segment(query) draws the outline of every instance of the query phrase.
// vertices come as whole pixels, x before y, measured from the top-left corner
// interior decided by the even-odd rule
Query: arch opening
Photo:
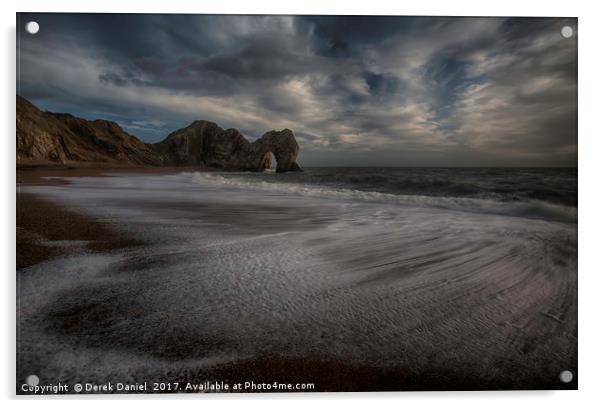
[[[277,160],[274,154],[271,151],[266,154],[270,157],[270,161],[268,169],[271,171],[276,171],[277,165]]]

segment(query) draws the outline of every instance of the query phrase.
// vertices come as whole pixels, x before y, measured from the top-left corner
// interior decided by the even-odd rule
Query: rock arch
[[[259,158],[258,169],[261,170],[271,167],[271,155],[273,154],[277,164],[276,169],[277,172],[297,171],[301,170],[296,161],[299,153],[299,146],[291,130],[285,129],[281,131],[271,131],[266,133],[260,138],[251,144],[251,149],[254,150]]]
[[[199,165],[230,170],[261,171],[271,168],[273,154],[277,163],[276,172],[301,171],[296,161],[299,153],[299,146],[291,129],[285,129],[280,131],[272,130],[253,142],[249,142],[237,129],[223,129],[213,122],[198,120],[193,122],[187,127],[173,132],[163,141],[152,145],[154,149],[159,155],[163,165],[179,166],[184,165],[192,166]]]

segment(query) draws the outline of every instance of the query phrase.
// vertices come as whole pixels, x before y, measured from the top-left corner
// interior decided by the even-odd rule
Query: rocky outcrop
[[[299,171],[300,168],[296,161],[299,153],[299,146],[291,130],[285,129],[281,131],[271,131],[266,133],[260,138],[249,145],[248,152],[234,156],[236,160],[240,160],[240,167],[247,167],[257,165],[267,165],[268,168],[271,164],[271,154],[273,154],[277,163],[276,172]]]
[[[199,120],[192,123],[187,127],[177,130],[168,135],[166,139],[154,145],[164,165],[178,166],[183,165],[201,165],[226,169],[231,168],[231,156],[241,150],[247,141],[241,133],[234,129],[225,130],[212,122]]]
[[[22,164],[32,163],[41,164],[63,164],[75,162],[91,162],[136,165],[159,165],[160,163],[153,148],[123,130],[117,123],[101,120],[90,121],[75,117],[69,114],[60,114],[41,111],[24,98],[17,96],[17,119],[16,123],[17,163]]]
[[[154,145],[164,165],[201,165],[210,167],[251,171],[261,171],[272,166],[272,153],[277,163],[276,172],[297,171],[301,169],[296,162],[299,151],[299,146],[295,139],[292,131],[288,129],[280,131],[270,131],[254,142],[250,142],[236,129],[223,129],[213,122],[203,121],[196,121],[187,127],[171,133],[165,140]]]
[[[38,163],[66,163],[89,162],[125,165],[172,166],[204,166],[230,170],[262,171],[272,166],[272,154],[277,161],[277,172],[296,171],[301,170],[296,161],[299,153],[299,146],[291,130],[271,131],[251,143],[236,129],[223,129],[213,122],[200,120],[195,121],[185,128],[174,131],[159,143],[148,144],[127,133],[117,123],[101,120],[90,121],[65,114],[42,112],[24,98],[17,96],[17,164]]]

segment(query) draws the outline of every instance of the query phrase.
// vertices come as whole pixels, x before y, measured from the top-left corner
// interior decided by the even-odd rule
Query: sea
[[[377,167],[311,167],[302,172],[286,173],[275,173],[271,171],[260,173],[222,173],[216,176],[208,172],[197,177],[227,186],[250,187],[267,191],[277,191],[310,196],[336,197],[378,202],[379,201],[400,204],[431,206],[469,211],[485,211],[511,215],[563,220],[576,223],[577,207],[577,168],[449,168],[441,167],[429,168]]]

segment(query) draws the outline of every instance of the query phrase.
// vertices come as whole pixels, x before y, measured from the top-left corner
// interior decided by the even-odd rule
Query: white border
[[[166,399],[173,399],[180,403],[204,404],[222,402],[264,407],[268,405],[305,406],[309,404],[340,404],[362,406],[372,402],[399,406],[500,407],[544,404],[548,407],[591,406],[601,401],[597,393],[602,365],[599,348],[602,344],[600,324],[602,273],[597,244],[602,227],[599,215],[601,202],[602,174],[601,126],[599,118],[602,114],[600,80],[600,47],[602,16],[594,2],[562,1],[529,2],[524,0],[509,0],[490,2],[473,0],[396,2],[377,0],[298,0],[293,2],[254,0],[227,0],[194,2],[182,0],[145,1],[105,0],[101,2],[22,0],[15,4],[2,3],[2,77],[4,93],[0,99],[3,131],[1,138],[2,165],[1,258],[4,262],[2,287],[3,333],[0,337],[3,355],[0,376],[1,394],[11,405],[19,400],[14,397],[15,303],[14,255],[15,167],[15,11],[81,12],[207,13],[242,14],[348,14],[523,16],[566,16],[579,17],[579,297],[579,391],[547,392],[393,393],[241,395],[105,396],[100,399],[65,397],[59,398],[47,397],[42,403],[57,406],[81,404],[96,406],[119,403],[130,404],[136,399],[142,399],[145,405],[164,406]],[[18,398],[28,405],[40,399]]]

